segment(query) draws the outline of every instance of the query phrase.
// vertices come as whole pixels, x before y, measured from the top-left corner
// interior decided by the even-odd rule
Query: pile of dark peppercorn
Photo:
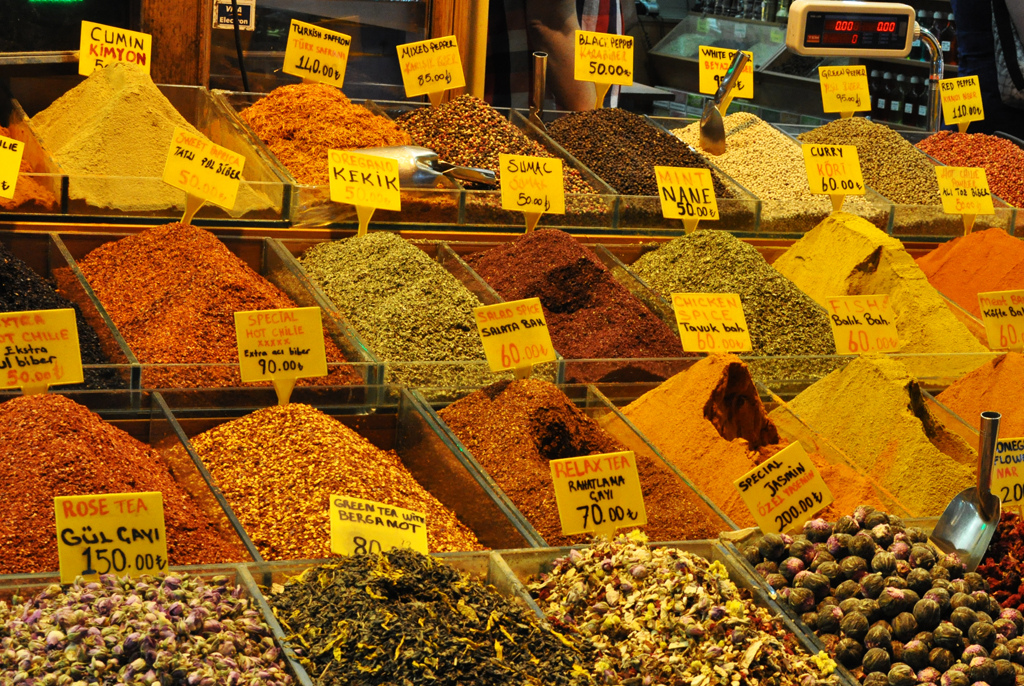
[[[956,554],[944,556],[929,544],[924,529],[904,526],[900,518],[863,506],[832,524],[820,519],[808,521],[801,536],[766,535],[742,551],[744,556],[777,592],[783,604],[794,612],[819,636],[829,653],[867,686],[912,686],[917,683],[968,686],[982,682],[988,686],[1013,686],[1024,682],[1024,616],[1015,609],[1002,610],[982,575],[968,572]]]
[[[12,254],[6,246],[0,243],[0,312],[13,312],[37,310],[71,308],[75,310],[82,361],[83,365],[107,365],[112,363],[104,353],[97,333],[86,321],[78,305],[61,296],[40,276],[23,261]],[[84,373],[85,383],[61,387],[65,390],[85,388],[92,389],[104,389],[122,387],[126,384],[113,369],[86,369]]]
[[[657,165],[698,168],[709,168],[707,163],[679,139],[651,125],[640,116],[617,108],[604,108],[570,114],[548,124],[548,132],[553,138],[622,195],[658,195],[658,188],[653,167]],[[715,192],[718,198],[732,197],[717,174],[712,172]]]
[[[539,622],[534,614],[439,560],[407,549],[378,554],[349,556],[308,570],[282,585],[274,584],[267,598],[306,671],[322,686],[366,686],[384,684],[403,686],[421,683],[445,686],[458,684],[556,686],[584,686],[595,683],[584,667],[593,664],[592,651],[576,640],[561,636]]]

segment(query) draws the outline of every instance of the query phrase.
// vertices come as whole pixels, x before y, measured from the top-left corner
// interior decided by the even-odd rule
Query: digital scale
[[[943,77],[944,68],[940,43],[934,35],[916,23],[914,7],[901,3],[824,0],[793,0],[789,8],[786,46],[790,51],[800,55],[817,56],[842,56],[866,58],[904,58],[909,54],[914,40],[919,37],[931,54],[931,69],[929,85],[929,129],[937,131],[940,111],[938,83]]]

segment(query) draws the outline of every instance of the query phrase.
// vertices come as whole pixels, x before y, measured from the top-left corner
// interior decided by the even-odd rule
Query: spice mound
[[[930,283],[900,242],[859,217],[840,212],[830,216],[793,245],[773,262],[772,266],[825,308],[829,297],[847,295],[888,295],[895,315],[901,353],[930,353],[983,352],[987,350],[953,314],[940,294]]]
[[[234,312],[297,307],[293,301],[234,254],[211,233],[190,225],[167,224],[99,246],[78,263],[80,268],[126,342],[142,364],[191,365],[215,363],[225,366],[204,369],[199,367],[166,368],[149,372],[148,387],[206,387],[239,385]],[[347,365],[336,366],[326,378],[299,380],[298,384],[360,384],[363,380]],[[328,363],[344,362],[344,357],[332,340],[324,337]]]
[[[753,246],[723,231],[699,230],[664,244],[656,250],[643,256],[630,267],[637,275],[667,298],[673,293],[736,293],[741,297],[745,318],[749,328],[754,355],[830,355],[836,352],[827,315],[824,309],[788,279],[770,266]]]
[[[898,132],[883,124],[874,123],[860,116],[836,120],[800,135],[799,139],[804,143],[832,145],[856,145],[863,178],[866,184],[894,203],[907,205],[920,204],[941,205],[934,165]]]
[[[1024,207],[1024,151],[1009,140],[997,136],[946,131],[940,131],[918,143],[916,147],[947,165],[962,167],[984,167],[991,192],[1015,207]]]
[[[535,380],[498,383],[469,395],[442,410],[440,416],[549,545],[565,545],[586,540],[581,536],[567,537],[562,532],[551,477],[549,460],[622,451],[636,440],[617,440],[580,409],[553,384]],[[656,540],[700,539],[717,536],[724,526],[683,482],[654,458],[638,453],[636,462],[648,516],[647,533]]]
[[[985,411],[995,411],[1001,414],[999,434],[1004,437],[1024,437],[1024,414],[1020,410],[1020,395],[1024,386],[1024,354],[1011,352],[985,363],[956,381],[937,396],[938,400],[965,421],[980,431],[980,414]]]
[[[769,683],[782,685],[838,683],[833,661],[811,656],[792,633],[765,608],[754,603],[736,587],[723,564],[674,548],[651,548],[641,542],[644,538],[635,533],[571,552],[553,562],[553,569],[528,587],[552,622],[571,628],[570,636],[580,635],[598,654],[592,671],[606,684],[728,684],[750,686]]]
[[[415,479],[395,452],[382,450],[339,421],[305,404],[293,403],[283,406],[269,407],[218,426],[191,439],[192,444],[265,560],[330,558],[331,554],[329,516],[331,495],[368,499],[426,514],[428,539],[431,551],[440,552],[475,550],[482,548],[473,533]],[[276,513],[268,518],[268,507]]]
[[[1024,630],[1024,621],[1021,614],[1024,609],[1024,521],[1016,513],[1004,511],[988,549],[977,571],[991,587],[991,594],[1004,609],[1000,619],[1008,619],[1015,624],[1017,644],[1024,648],[1024,639],[1018,638]],[[1008,625],[1002,624],[1001,629],[1008,629]]]
[[[83,200],[89,205],[132,212],[158,211],[184,206],[185,192],[162,181],[164,170],[175,127],[180,127],[206,141],[206,137],[187,121],[140,67],[118,62],[97,70],[84,81],[67,92],[31,120],[43,141],[71,178],[69,191],[73,200]],[[270,208],[270,201],[243,181],[239,186],[237,200],[230,216],[240,217],[248,212]],[[147,177],[147,181],[129,181],[123,177]]]
[[[58,200],[54,193],[34,178],[25,174],[41,171],[33,168],[27,156],[23,154],[20,164],[18,177],[13,198],[0,197],[0,209],[9,211],[19,209],[30,211],[41,211],[56,210],[58,206]],[[12,139],[16,137],[6,128],[0,125],[0,136]]]
[[[308,275],[327,295],[377,356],[387,363],[437,361],[484,361],[484,353],[473,314],[473,308],[481,306],[480,300],[453,275],[421,249],[394,233],[372,232],[367,235],[314,245],[298,259]],[[388,381],[417,386],[455,386],[478,385],[486,377],[461,369],[459,365],[407,366],[388,364]]]
[[[658,187],[653,167],[657,165],[708,169],[708,165],[702,158],[674,136],[651,125],[639,115],[615,107],[568,114],[548,124],[548,131],[552,137],[617,191],[625,195],[658,195]],[[712,171],[714,190],[718,198],[728,198],[733,196],[716,172]]]
[[[615,279],[610,271],[592,251],[579,243],[570,235],[557,230],[545,229],[526,234],[514,241],[468,256],[466,260],[482,278],[507,301],[538,297],[542,304],[554,347],[563,357],[575,359],[684,357],[677,334]],[[618,373],[599,365],[571,366],[567,371],[570,382],[598,381],[603,375]],[[653,367],[647,372],[656,378],[664,378],[665,374]]]
[[[300,183],[311,185],[326,185],[328,181],[328,151],[407,145],[411,142],[411,138],[392,121],[350,101],[339,89],[324,84],[303,83],[281,86],[241,112],[240,116]]]
[[[982,317],[977,293],[1024,289],[1024,240],[1009,235],[1001,229],[993,228],[974,232],[942,244],[927,254],[917,259],[917,263],[934,287],[976,317]]]
[[[28,598],[15,596],[10,605],[0,600],[0,647],[11,659],[0,660],[0,681],[5,683],[50,684],[92,683],[151,684],[219,683],[249,686],[286,686],[294,683],[268,626],[259,613],[258,605],[222,575],[209,580],[183,573],[156,577],[120,578],[108,574],[89,584],[81,580],[63,588],[54,584]]]
[[[83,365],[109,365],[110,361],[104,352],[100,337],[87,321],[78,305],[61,296],[39,275],[24,262],[11,253],[6,246],[0,243],[0,312],[15,312],[52,309],[74,309],[82,361]],[[125,380],[119,378],[112,369],[84,369],[85,387],[93,389],[125,387]]]
[[[848,365],[810,386],[789,403],[788,407],[811,428],[845,454],[848,459],[886,489],[914,516],[932,516],[940,514],[953,497],[973,483],[977,457],[973,449],[961,438],[947,429],[928,407],[917,382],[899,361],[879,356],[861,356],[852,360]]]
[[[743,556],[775,591],[783,606],[816,633],[828,652],[866,686],[930,683],[966,686],[974,682],[1013,686],[1015,673],[1022,672],[1008,660],[1023,661],[1018,648],[1006,642],[1017,636],[1024,622],[1003,622],[999,605],[981,575],[969,572],[956,554],[944,555],[929,543],[925,530],[905,525],[899,518],[863,505],[832,523],[820,518],[806,523],[800,535],[767,534],[743,548]]]
[[[382,554],[344,557],[335,563],[313,567],[283,584],[274,584],[267,597],[307,672],[322,686],[431,683],[440,686],[472,683],[490,686],[517,684],[569,686],[594,683],[584,666],[591,662],[591,650],[541,624],[533,613],[498,594],[495,589],[465,575],[437,559],[408,550],[394,550]]]
[[[229,562],[244,559],[244,551],[231,530],[221,530],[213,515],[207,515],[186,488],[176,480],[171,466],[162,455],[73,401],[55,393],[18,397],[0,404],[0,435],[4,436],[4,448],[0,456],[0,484],[4,484],[5,515],[0,526],[0,574],[57,571],[58,560],[53,518],[40,513],[53,513],[53,497],[105,493],[161,491],[167,531],[169,562],[173,565]]]
[[[738,357],[731,355],[709,356],[646,393],[623,409],[623,413],[638,430],[705,495],[740,527],[755,526],[754,521],[733,482],[790,443],[779,435],[777,426],[768,416],[746,366]],[[831,464],[819,455],[810,456],[836,499],[833,509],[865,500],[876,502],[875,489],[869,481],[845,464]],[[613,434],[618,435],[618,429],[608,427]]]
[[[504,116],[485,102],[470,95],[464,95],[436,107],[417,108],[398,117],[397,123],[410,134],[414,143],[434,150],[442,160],[457,165],[495,170],[500,183],[499,154],[508,154],[553,157],[544,147],[527,136]],[[563,182],[565,194],[592,194],[596,192],[576,169],[564,162],[563,167]]]

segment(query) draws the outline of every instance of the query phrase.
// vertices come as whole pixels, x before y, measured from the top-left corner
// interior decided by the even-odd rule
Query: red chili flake
[[[991,593],[1004,608],[1015,608],[1024,612],[1022,575],[1024,571],[1024,520],[1014,513],[1004,511],[988,550],[977,571],[989,584]]]
[[[1016,207],[1024,207],[1024,151],[1012,142],[1001,137],[984,134],[971,134],[947,131],[941,131],[918,143],[918,148],[947,165],[984,168],[991,191],[1008,203]]]

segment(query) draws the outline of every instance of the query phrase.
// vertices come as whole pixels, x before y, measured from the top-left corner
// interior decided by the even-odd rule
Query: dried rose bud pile
[[[691,684],[698,685],[797,684],[836,683],[835,664],[821,653],[812,658],[768,611],[742,596],[723,565],[678,549],[648,547],[642,534],[635,532],[611,542],[605,541],[555,560],[553,569],[528,587],[552,622],[582,636],[601,653],[592,671],[604,684]]]

